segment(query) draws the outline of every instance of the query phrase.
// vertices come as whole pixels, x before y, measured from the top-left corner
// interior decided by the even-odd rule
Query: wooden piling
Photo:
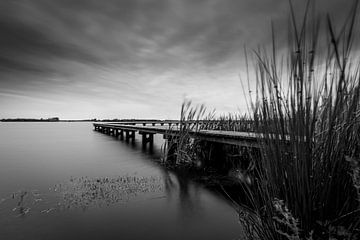
[[[149,144],[149,149],[152,150],[153,148],[153,137],[154,133],[144,132],[140,131],[139,134],[142,135],[142,147],[145,149],[147,145],[148,142]]]
[[[133,143],[135,142],[135,131],[127,130],[125,130],[125,139],[128,143],[131,139],[132,144]]]
[[[119,133],[120,137],[120,140],[124,140],[124,131],[121,129]]]

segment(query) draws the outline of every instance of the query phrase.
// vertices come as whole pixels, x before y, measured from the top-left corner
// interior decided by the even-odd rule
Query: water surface
[[[217,194],[174,173],[168,172],[156,162],[160,157],[161,136],[156,134],[154,154],[142,150],[139,135],[134,145],[94,131],[90,123],[61,123],[39,122],[37,123],[0,123],[0,239],[114,239],[202,239],[237,239],[241,234],[237,214],[227,201]]]

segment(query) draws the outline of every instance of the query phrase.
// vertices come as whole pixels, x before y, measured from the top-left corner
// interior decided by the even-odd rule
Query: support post
[[[142,135],[142,145],[143,149],[147,149],[146,148],[147,143],[149,143],[149,150],[152,151],[153,147],[153,137],[154,133],[142,132],[140,132],[138,133]]]
[[[125,139],[128,143],[131,139],[132,144],[133,143],[135,142],[135,131],[127,130],[125,130],[125,136],[126,134]]]
[[[150,133],[148,136],[148,139],[147,140],[149,144],[149,150],[152,151],[153,149],[154,141],[154,137],[153,136],[155,135]]]
[[[135,143],[135,131],[131,131],[131,135],[130,133],[131,138],[131,142],[134,143]]]
[[[120,134],[119,132],[120,136],[120,140],[124,140],[124,132],[121,128],[120,130]]]
[[[143,149],[146,148],[146,133],[140,133],[142,136],[142,145]]]

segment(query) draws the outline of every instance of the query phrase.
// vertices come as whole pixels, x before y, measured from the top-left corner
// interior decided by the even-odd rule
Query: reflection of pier
[[[138,121],[136,122],[110,123],[94,123],[95,130],[112,136],[118,137],[122,140],[124,140],[134,142],[135,140],[135,132],[138,132],[142,137],[142,144],[144,148],[148,143],[151,149],[153,145],[153,134],[162,134],[164,139],[170,140],[176,138],[180,135],[180,129],[183,129],[184,124],[195,125],[198,127],[186,128],[190,137],[206,142],[233,145],[245,147],[253,147],[258,148],[257,138],[255,133],[247,132],[224,131],[218,130],[202,130],[201,125],[207,123],[203,122],[188,121],[190,122],[168,121],[155,121],[151,122],[147,121],[143,122]]]

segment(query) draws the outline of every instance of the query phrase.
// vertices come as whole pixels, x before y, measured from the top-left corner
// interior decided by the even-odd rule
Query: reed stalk
[[[255,159],[257,179],[248,196],[252,201],[252,217],[244,220],[247,224],[255,226],[247,233],[250,239],[256,236],[260,239],[339,239],[358,239],[360,223],[359,192],[360,142],[360,103],[359,62],[352,54],[352,49],[358,2],[356,1],[340,31],[335,31],[333,22],[328,14],[325,25],[320,25],[320,21],[309,17],[310,5],[309,0],[299,29],[293,7],[290,0],[290,44],[288,48],[288,62],[284,64],[277,50],[274,29],[272,33],[272,48],[270,54],[263,50],[254,51],[256,58],[255,67],[258,95],[251,105],[257,132],[264,136],[258,140],[262,143],[261,158]],[[325,27],[327,40],[319,37],[321,26]],[[322,46],[327,46],[325,53],[319,46],[319,40]]]

